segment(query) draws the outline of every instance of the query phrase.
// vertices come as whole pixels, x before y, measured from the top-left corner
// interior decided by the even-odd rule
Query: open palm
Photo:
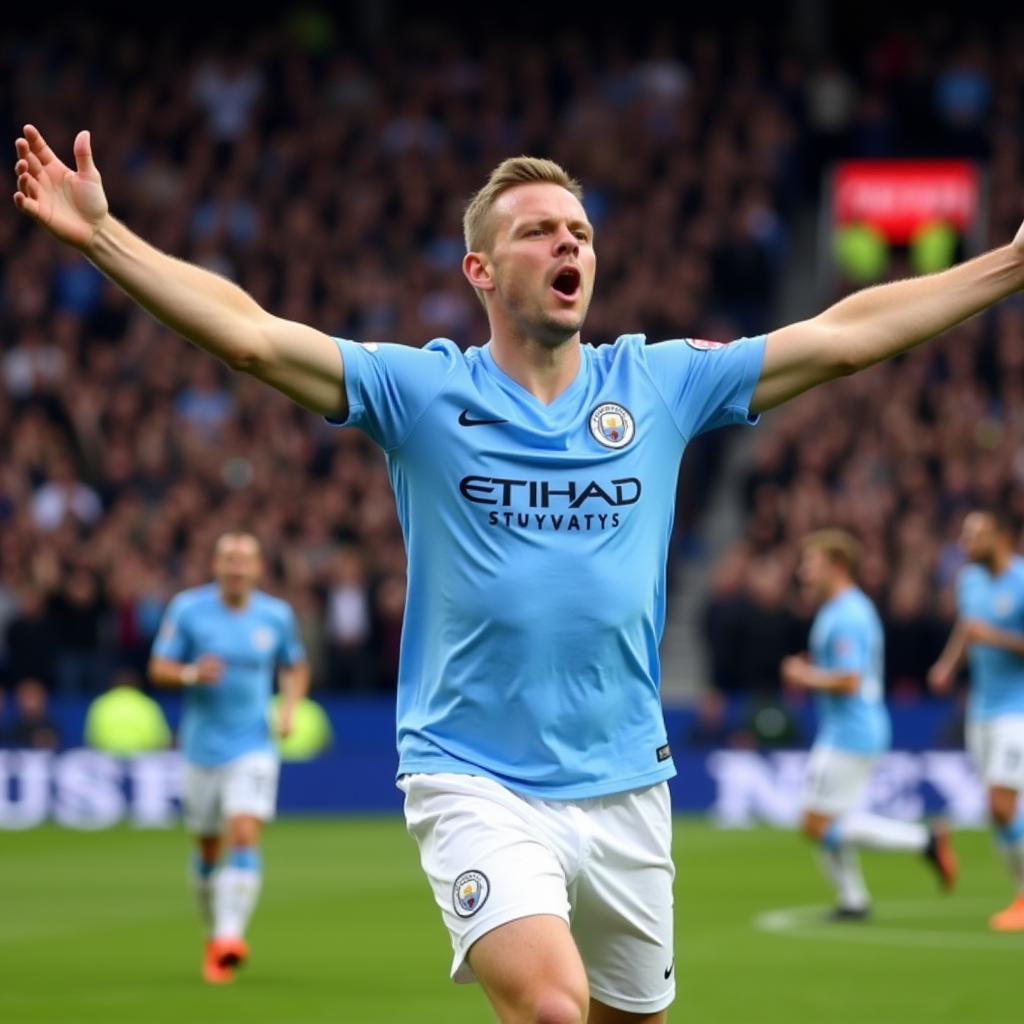
[[[25,125],[24,136],[16,140],[17,162],[15,166],[17,185],[14,201],[19,210],[36,220],[62,241],[80,248],[88,245],[100,224],[107,215],[108,207],[99,172],[93,163],[89,133],[85,130],[78,133],[74,145],[76,169],[72,169],[59,160],[38,130],[33,125]]]

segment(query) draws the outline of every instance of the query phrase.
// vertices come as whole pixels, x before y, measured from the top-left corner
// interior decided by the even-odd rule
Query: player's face
[[[488,257],[491,267],[495,298],[523,333],[553,348],[580,332],[592,297],[596,265],[592,228],[579,201],[563,187],[548,183],[531,183],[513,187],[500,195],[491,212],[494,234]]]
[[[219,541],[214,555],[213,568],[214,575],[222,591],[228,598],[237,600],[246,597],[256,584],[262,570],[262,561],[259,547],[254,538],[246,536],[225,536]]]
[[[820,604],[827,598],[830,579],[830,563],[825,553],[821,548],[813,547],[803,549],[797,572],[798,580],[806,598],[814,604]]]
[[[968,560],[975,563],[987,563],[994,557],[998,535],[996,526],[991,517],[982,512],[975,512],[967,515],[962,523],[960,542]]]

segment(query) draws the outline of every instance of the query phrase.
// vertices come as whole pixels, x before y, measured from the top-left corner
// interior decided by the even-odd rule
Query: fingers
[[[37,181],[27,173],[21,173],[18,178],[18,191],[33,199],[37,199],[39,194],[39,186]]]
[[[90,131],[82,130],[77,134],[74,144],[74,152],[78,173],[84,175],[94,175],[98,173],[92,157]]]
[[[38,130],[33,125],[29,124],[24,126],[24,136],[32,153],[36,155],[43,167],[57,158]]]
[[[14,194],[13,198],[15,206],[22,212],[33,217],[38,217],[39,213],[39,209],[37,201],[28,197],[24,193],[19,191]]]

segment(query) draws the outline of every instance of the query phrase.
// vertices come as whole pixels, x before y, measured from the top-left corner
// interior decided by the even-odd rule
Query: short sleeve
[[[167,608],[153,644],[152,652],[155,656],[178,662],[188,661],[192,658],[193,647],[185,620],[183,603],[180,598],[175,598]]]
[[[286,606],[281,628],[281,637],[278,657],[280,662],[288,666],[293,666],[306,660],[306,653],[300,637],[297,620],[292,609]]]
[[[956,599],[958,616],[969,619],[974,613],[971,598],[971,575],[969,569],[964,569],[959,574],[956,581]]]
[[[839,623],[831,632],[828,638],[827,647],[829,668],[838,671],[862,673],[868,671],[868,645],[864,630],[851,623]]]
[[[654,384],[671,410],[680,433],[688,440],[702,433],[725,425],[742,423],[754,425],[759,417],[750,413],[750,403],[761,373],[766,335],[736,340],[725,344],[691,339],[666,341],[647,346],[644,352]]]
[[[343,373],[349,412],[345,421],[327,420],[337,425],[358,427],[386,450],[397,448],[405,441],[429,404],[443,387],[455,368],[454,343],[442,341],[432,342],[422,349],[396,344],[360,344],[344,339],[335,339],[341,353],[344,367]]]

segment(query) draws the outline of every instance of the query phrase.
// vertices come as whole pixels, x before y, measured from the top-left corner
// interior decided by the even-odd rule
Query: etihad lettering
[[[476,476],[467,476],[460,481],[459,488],[463,497],[473,503],[510,508],[548,509],[554,507],[566,507],[572,510],[580,509],[586,501],[593,504],[600,503],[615,508],[636,504],[640,499],[643,488],[638,478],[612,479],[606,487],[595,481],[580,483],[574,481],[560,482]]]

